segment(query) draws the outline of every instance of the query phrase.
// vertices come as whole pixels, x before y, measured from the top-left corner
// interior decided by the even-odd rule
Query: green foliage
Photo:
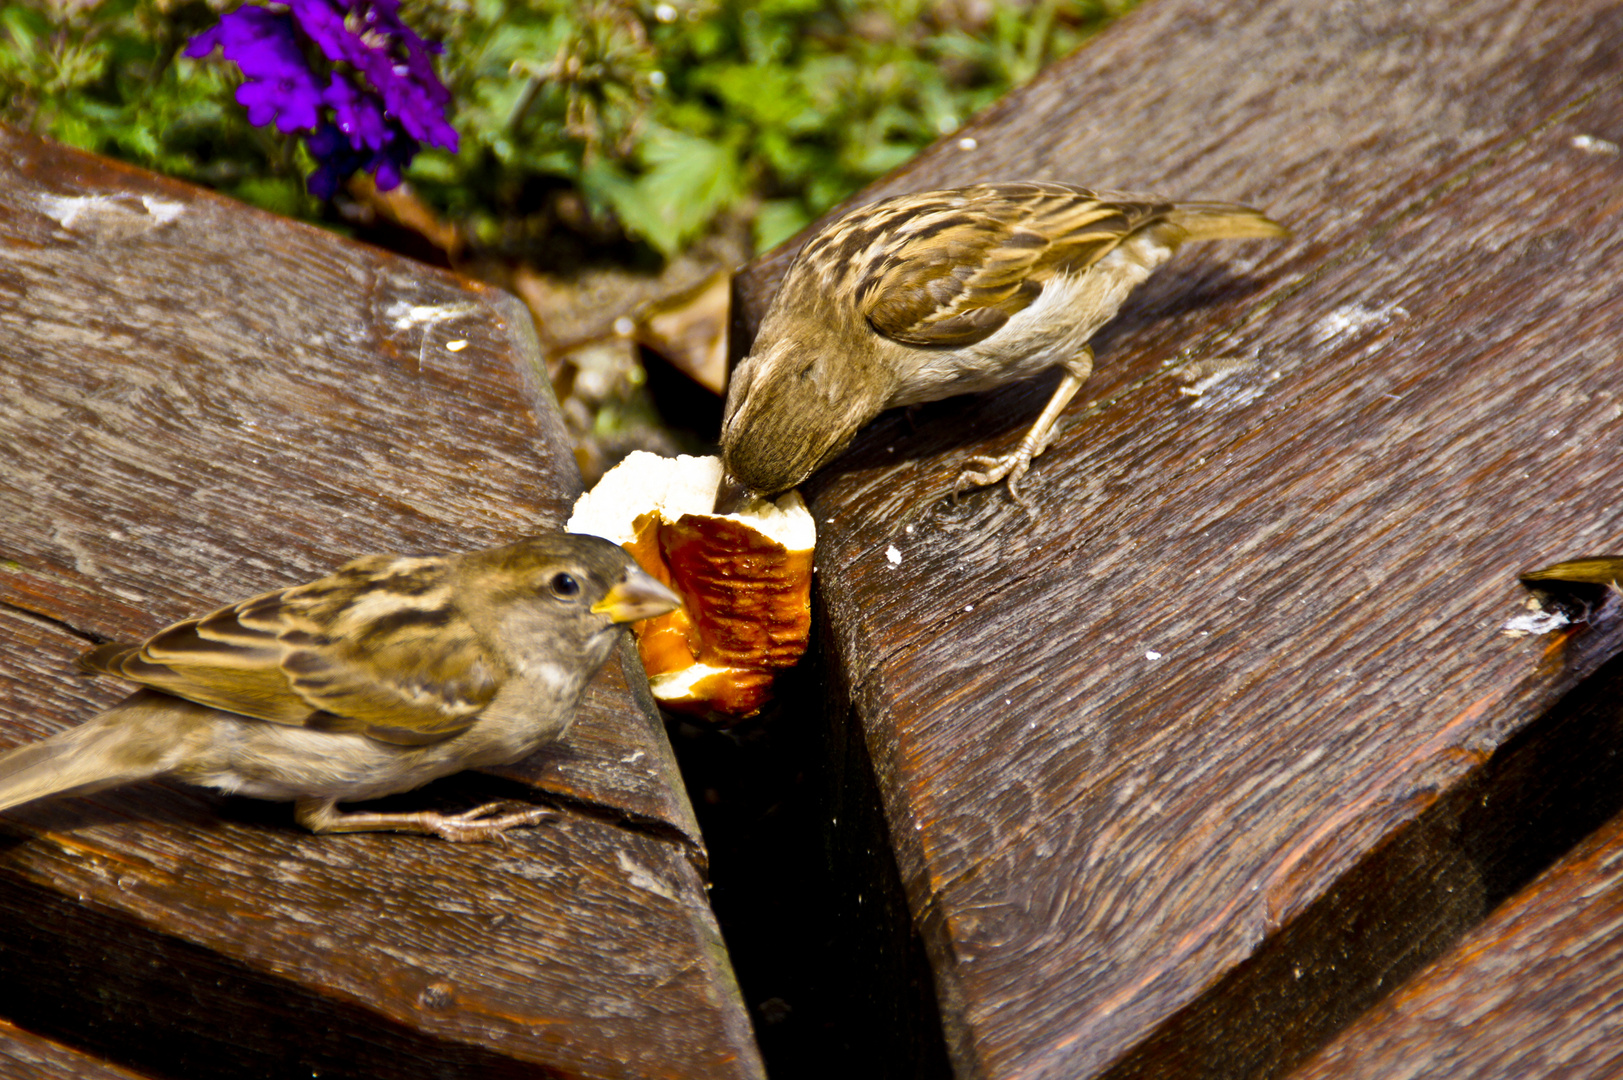
[[[423,153],[407,176],[440,211],[467,223],[487,245],[519,247],[561,224],[603,235],[614,223],[668,257],[725,213],[747,217],[762,248],[783,239],[855,189],[888,171],[1080,42],[1135,0],[671,0],[406,0],[403,14],[424,35],[445,42],[440,71],[454,94],[452,120],[464,139],[460,154]],[[201,0],[0,1],[0,120],[216,187],[279,211],[318,217],[322,208],[301,190],[308,164],[292,140],[251,127],[230,97],[235,69],[219,60],[191,61],[179,55],[187,39],[218,16]]]
[[[203,3],[166,4],[145,0],[105,0],[99,3],[0,3],[0,120],[94,151],[211,186],[279,212],[309,217],[319,213],[319,203],[304,193],[299,151],[292,141],[250,126],[231,96],[234,69],[216,63],[194,62],[179,55],[189,37],[216,21],[218,14]]]

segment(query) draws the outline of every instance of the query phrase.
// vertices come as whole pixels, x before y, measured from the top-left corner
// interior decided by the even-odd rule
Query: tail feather
[[[139,651],[141,645],[124,642],[109,642],[91,649],[80,656],[77,662],[80,668],[90,673],[120,675],[119,667],[127,656]]]
[[[126,706],[118,706],[81,725],[41,741],[21,746],[0,754],[0,811],[50,796],[85,794],[136,780],[152,778],[167,771],[168,761],[149,750],[150,738],[141,723],[131,723]]]
[[[1285,238],[1291,235],[1290,230],[1255,210],[1238,204],[1211,202],[1178,203],[1167,217],[1167,222],[1181,231],[1185,242],[1196,242],[1209,240],[1255,238]]]

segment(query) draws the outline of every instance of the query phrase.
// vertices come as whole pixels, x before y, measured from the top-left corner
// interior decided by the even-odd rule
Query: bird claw
[[[495,840],[505,843],[509,841],[504,832],[515,827],[531,826],[557,814],[554,810],[511,801],[496,801],[456,814],[443,814],[428,811],[422,822],[435,835],[452,842]]]
[[[1019,483],[1029,469],[1034,454],[1017,451],[1001,457],[977,456],[969,459],[968,465],[985,467],[986,471],[980,472],[967,469],[961,473],[953,492],[954,499],[970,488],[990,486],[1004,479],[1011,498],[1034,520],[1037,516],[1034,502],[1019,490]]]
[[[510,800],[490,802],[460,813],[446,814],[430,810],[407,812],[339,812],[334,802],[313,799],[296,802],[295,819],[315,833],[351,833],[381,831],[405,832],[437,836],[452,842],[487,840],[505,840],[503,833],[510,828],[534,825],[557,813],[552,809]]]

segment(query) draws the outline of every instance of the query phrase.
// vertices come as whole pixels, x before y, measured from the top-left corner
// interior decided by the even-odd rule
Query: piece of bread
[[[738,719],[755,714],[771,698],[774,672],[793,665],[806,650],[810,623],[810,585],[816,525],[799,494],[792,491],[774,501],[754,500],[735,515],[711,514],[722,469],[717,457],[664,457],[635,451],[577,501],[566,530],[600,535],[626,547],[643,568],[683,596],[682,609],[635,624],[639,649],[655,698],[666,707],[689,714]]]

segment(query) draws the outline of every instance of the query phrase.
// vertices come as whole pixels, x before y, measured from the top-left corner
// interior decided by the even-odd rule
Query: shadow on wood
[[[1617,656],[1501,747],[1470,779],[1450,791],[1394,836],[1255,954],[1106,1074],[1113,1080],[1207,1074],[1247,1078],[1285,1075],[1330,1037],[1391,993],[1405,998],[1402,981],[1436,958],[1481,953],[1461,937],[1623,807],[1623,707],[1623,657]],[[1623,963],[1597,956],[1593,965],[1573,964],[1569,977],[1606,997],[1623,993]],[[1366,1034],[1345,1036],[1341,1067],[1358,1060],[1356,1075],[1390,1077],[1414,1067],[1406,1054],[1374,1064],[1366,1058]],[[1587,1011],[1580,1011],[1564,1026],[1547,1015],[1539,1041],[1547,1045],[1589,1040]],[[1481,1056],[1495,1062],[1494,1046],[1509,1054],[1522,1040],[1515,1025],[1499,1028],[1500,1039],[1480,1027],[1473,1039]],[[1589,659],[1623,649],[1622,631],[1588,644]],[[1517,984],[1537,985],[1508,971],[1500,976],[1508,999]],[[1493,1076],[1547,1075],[1543,1070],[1494,1069]],[[1480,1024],[1473,1005],[1451,1026]],[[1447,1014],[1449,1002],[1438,1001],[1438,1014]],[[1458,1077],[1451,1062],[1443,1071]]]

